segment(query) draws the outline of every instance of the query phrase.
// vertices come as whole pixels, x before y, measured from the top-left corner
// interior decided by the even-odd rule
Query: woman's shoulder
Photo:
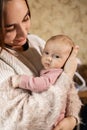
[[[32,48],[34,48],[41,54],[45,45],[45,41],[38,36],[33,34],[28,34],[28,38],[27,36],[29,42],[29,46]]]
[[[46,45],[45,44],[45,40],[44,40],[38,36],[34,34],[28,34],[28,37],[30,44],[34,44],[35,45],[36,44],[42,46]]]

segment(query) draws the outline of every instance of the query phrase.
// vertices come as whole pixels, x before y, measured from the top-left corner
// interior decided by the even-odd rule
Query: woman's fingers
[[[77,67],[77,58],[76,58],[79,48],[79,46],[75,46],[73,49],[71,54],[66,63],[64,68],[64,72],[68,74],[67,75],[71,78],[73,78],[75,72]]]
[[[71,52],[70,58],[76,58],[79,48],[79,46],[77,44],[73,49],[72,54]]]

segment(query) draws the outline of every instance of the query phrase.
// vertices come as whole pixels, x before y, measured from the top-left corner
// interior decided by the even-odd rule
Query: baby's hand
[[[11,83],[13,88],[15,88],[19,87],[20,77],[20,75],[14,75],[16,76],[12,76],[11,79]]]

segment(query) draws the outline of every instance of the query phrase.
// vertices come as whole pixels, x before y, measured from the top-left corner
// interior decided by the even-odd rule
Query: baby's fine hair
[[[75,45],[71,38],[70,37],[66,35],[60,34],[61,35],[57,35],[53,36],[47,40],[47,42],[52,41],[58,40],[59,41],[63,41],[63,43],[67,44],[65,45],[70,45],[72,47],[76,46]]]

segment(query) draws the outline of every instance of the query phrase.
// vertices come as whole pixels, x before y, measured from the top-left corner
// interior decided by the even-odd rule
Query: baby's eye
[[[59,56],[57,55],[53,56],[56,58],[59,58]]]
[[[44,53],[44,54],[48,55],[49,54],[46,50]]]

